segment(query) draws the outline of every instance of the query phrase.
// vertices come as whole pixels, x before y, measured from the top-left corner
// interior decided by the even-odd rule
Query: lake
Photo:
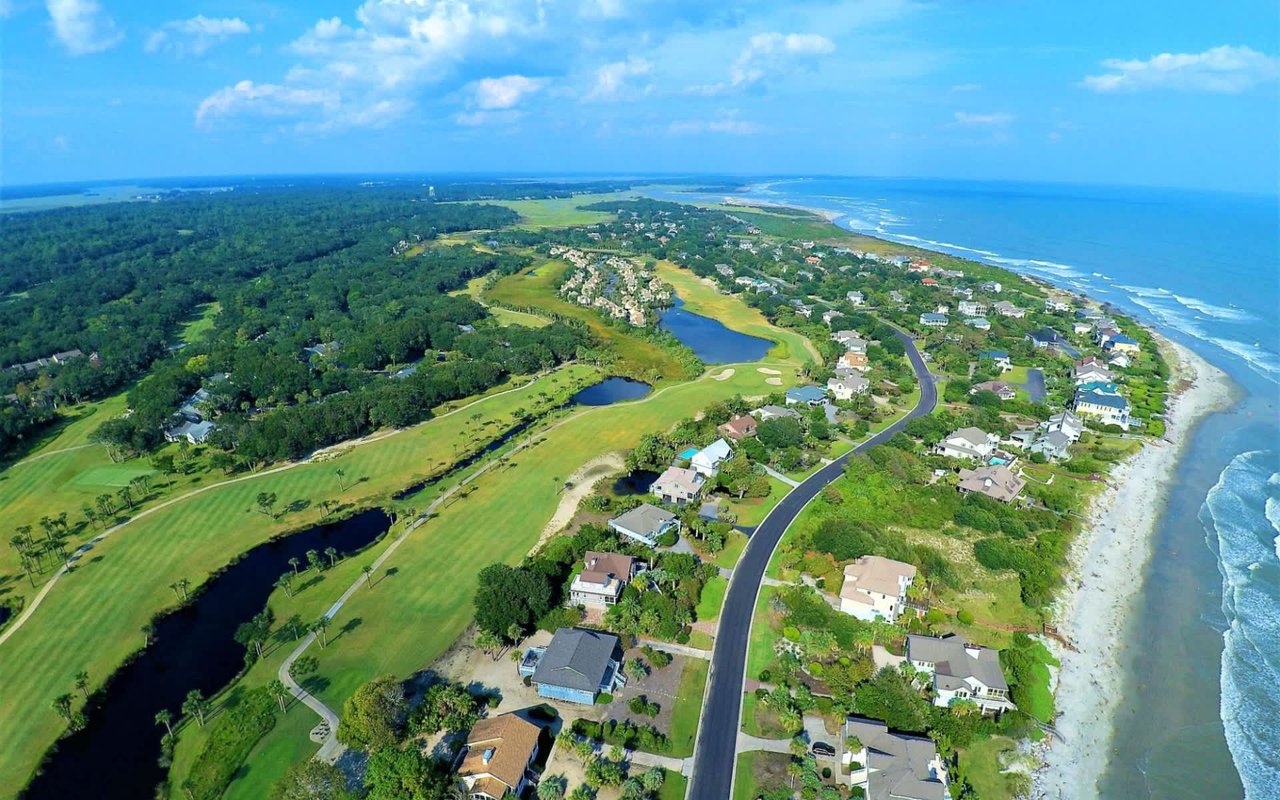
[[[305,552],[333,547],[346,556],[372,544],[389,529],[392,520],[379,508],[367,510],[341,521],[317,526],[256,546],[214,578],[187,605],[156,621],[151,645],[113,675],[98,704],[88,710],[88,726],[61,740],[23,796],[27,800],[58,799],[89,796],[106,800],[135,800],[154,796],[155,786],[165,779],[166,771],[159,766],[163,730],[154,720],[161,709],[172,711],[176,728],[183,699],[195,688],[209,698],[235,679],[243,667],[245,648],[233,640],[236,628],[263,609],[280,575],[290,569],[289,558],[305,559]],[[294,637],[285,633],[272,638],[269,648],[294,646]],[[324,586],[315,590],[335,597],[345,586]],[[274,625],[283,632],[285,620],[277,619]],[[306,708],[296,708],[292,713],[311,714]]]
[[[682,343],[691,348],[705,364],[741,363],[761,360],[774,345],[772,341],[731,330],[715,319],[690,312],[683,308],[683,302],[678,297],[674,306],[660,313],[659,327],[675,335]]]
[[[611,377],[581,390],[572,396],[571,402],[579,405],[592,406],[603,406],[623,401],[638,399],[648,394],[652,387],[648,384],[643,382],[621,377]]]

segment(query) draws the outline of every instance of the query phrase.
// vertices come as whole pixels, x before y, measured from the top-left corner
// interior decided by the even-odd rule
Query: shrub
[[[960,609],[956,615],[958,622],[965,625],[972,625],[975,621],[975,617],[973,613],[966,609]]]
[[[678,540],[677,532],[669,530],[657,538],[657,545],[660,547],[671,547],[675,545]]]
[[[215,800],[221,797],[252,748],[275,724],[276,703],[264,687],[246,693],[236,705],[230,707],[212,723],[210,733],[191,768],[184,786],[187,796],[199,800]]]
[[[541,630],[553,633],[561,627],[575,627],[580,624],[584,616],[582,610],[576,606],[558,606],[542,616],[537,623],[537,627]]]
[[[606,705],[612,702],[614,699],[613,695],[607,692],[600,692],[596,698],[595,703],[599,705]]]

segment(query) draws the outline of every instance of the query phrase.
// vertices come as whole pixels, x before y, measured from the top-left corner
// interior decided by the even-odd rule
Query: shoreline
[[[1153,334],[1177,356],[1174,381],[1189,380],[1191,384],[1171,395],[1164,446],[1148,444],[1112,471],[1107,489],[1092,502],[1086,522],[1070,547],[1068,571],[1053,607],[1060,630],[1078,650],[1071,651],[1052,641],[1045,642],[1062,665],[1051,676],[1058,715],[1054,723],[1063,740],[1051,737],[1032,747],[1041,764],[1033,775],[1032,798],[1096,798],[1098,781],[1107,768],[1114,734],[1115,701],[1125,677],[1118,658],[1131,621],[1132,605],[1144,589],[1144,579],[1133,580],[1144,573],[1151,556],[1151,537],[1164,510],[1166,494],[1173,484],[1184,448],[1197,424],[1206,417],[1229,406],[1235,400],[1234,383],[1225,372],[1185,346]]]

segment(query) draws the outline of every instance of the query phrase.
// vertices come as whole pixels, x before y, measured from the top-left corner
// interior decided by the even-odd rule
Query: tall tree
[[[172,713],[167,709],[161,709],[155,716],[155,723],[164,727],[169,738],[173,737],[172,722]]]
[[[282,681],[278,679],[274,679],[267,684],[268,691],[277,701],[283,714],[286,710],[286,701],[290,694],[290,692]]]
[[[199,726],[204,726],[209,708],[209,702],[199,690],[192,689],[187,695],[182,705],[182,711],[184,715],[195,717]]]
[[[89,698],[87,689],[89,684],[89,675],[87,671],[81,670],[75,675],[75,687],[81,692],[85,699]]]

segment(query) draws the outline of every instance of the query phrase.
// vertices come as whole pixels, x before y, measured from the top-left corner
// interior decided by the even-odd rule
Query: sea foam
[[[1280,486],[1276,453],[1254,451],[1237,456],[1222,473],[1199,513],[1213,548],[1217,551],[1223,580],[1223,611],[1228,623],[1221,663],[1221,715],[1229,748],[1249,797],[1267,797],[1280,782],[1280,743],[1275,724],[1280,717]]]

